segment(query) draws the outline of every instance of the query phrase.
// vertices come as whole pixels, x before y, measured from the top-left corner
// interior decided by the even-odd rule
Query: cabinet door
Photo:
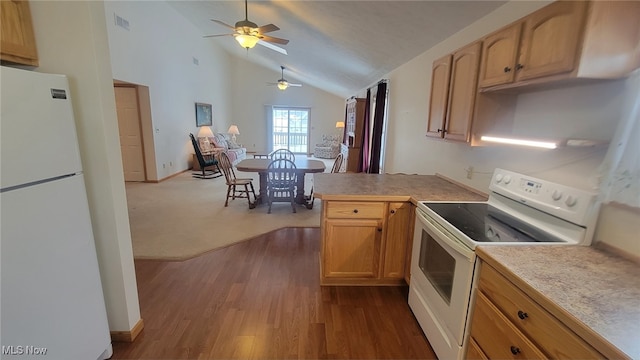
[[[582,1],[557,1],[528,16],[525,20],[519,58],[516,68],[516,81],[552,75],[571,71],[574,69],[579,48],[581,34],[584,25],[587,3]]]
[[[489,360],[479,347],[473,338],[470,338],[469,341],[468,347],[465,359],[470,360]]]
[[[37,66],[38,62],[34,35],[28,1],[20,1],[14,0],[6,1],[0,1],[0,15],[1,19],[0,28],[0,45],[1,59],[7,61],[18,63],[26,65]]]
[[[472,120],[477,89],[478,71],[480,58],[481,44],[476,42],[456,52],[452,57],[451,76],[448,106],[447,111],[444,137],[451,140],[468,141],[470,133],[470,129]]]
[[[438,137],[443,137],[443,133],[446,116],[447,105],[448,101],[452,55],[447,55],[445,57],[435,60],[432,67],[431,89],[429,115],[427,126],[427,136]]]
[[[482,63],[480,71],[479,82],[479,87],[486,87],[508,83],[512,82],[514,78],[514,67],[517,59],[519,42],[521,31],[521,23],[517,23],[489,36],[483,40],[482,59]]]
[[[381,220],[372,219],[368,220],[328,219],[324,222],[326,226],[323,271],[325,277],[364,278],[377,278],[379,270],[382,227]]]
[[[405,202],[394,202],[389,204],[385,241],[384,248],[383,271],[382,276],[385,278],[404,278],[407,248],[409,242],[413,233],[413,211],[411,203]]]

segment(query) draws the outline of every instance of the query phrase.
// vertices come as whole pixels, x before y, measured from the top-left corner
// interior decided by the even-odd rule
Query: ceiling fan
[[[284,45],[288,44],[289,40],[265,35],[267,33],[279,30],[279,27],[273,24],[269,24],[258,27],[255,23],[248,20],[248,9],[247,0],[245,0],[245,19],[237,22],[232,26],[222,21],[214,19],[210,20],[231,29],[232,29],[236,32],[228,34],[209,35],[203,36],[205,37],[234,36],[240,45],[248,50],[258,44],[287,55],[287,51],[285,49],[273,44],[279,44]]]
[[[275,85],[281,90],[285,90],[289,87],[300,87],[303,85],[301,84],[291,83],[286,80],[283,75],[285,67],[281,65],[281,68],[282,74],[280,79],[275,83],[268,83],[268,85]]]

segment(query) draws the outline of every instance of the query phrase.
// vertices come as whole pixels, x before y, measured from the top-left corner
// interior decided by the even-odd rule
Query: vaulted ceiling
[[[230,36],[208,38],[207,40],[218,44],[231,54],[272,69],[279,74],[281,65],[286,67],[285,78],[290,81],[298,82],[319,88],[342,97],[348,97],[378,81],[389,72],[427,50],[505,3],[505,1],[350,1],[248,1],[248,19],[260,26],[271,23],[277,25],[280,30],[267,34],[291,40],[285,47],[288,56],[259,45],[247,52]],[[199,29],[202,35],[231,33],[230,29],[210,20],[217,19],[233,26],[237,20],[244,20],[245,8],[244,1],[169,1],[171,5]]]

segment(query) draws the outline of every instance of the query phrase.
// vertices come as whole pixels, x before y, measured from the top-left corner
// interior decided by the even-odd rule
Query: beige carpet
[[[246,199],[230,200],[228,207],[223,207],[227,188],[223,177],[212,179],[200,179],[192,178],[190,170],[160,183],[126,183],[126,188],[134,258],[139,259],[184,260],[218,248],[226,246],[275,230],[286,227],[320,227],[320,201],[316,199],[313,209],[309,210],[302,206],[297,206],[297,213],[292,213],[289,203],[273,203],[271,214],[267,214],[267,205],[262,205],[250,210]],[[257,174],[237,172],[238,177],[255,177],[254,184],[257,193],[258,189]],[[312,184],[312,176],[307,174],[305,184],[306,194],[310,191]],[[329,172],[333,160],[324,160]]]

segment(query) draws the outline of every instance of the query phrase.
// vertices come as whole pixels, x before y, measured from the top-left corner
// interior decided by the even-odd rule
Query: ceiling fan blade
[[[257,28],[258,32],[262,34],[279,30],[279,29],[280,28],[273,24],[266,24],[268,25],[259,26],[261,27]]]
[[[293,87],[301,87],[302,85],[303,84],[289,83],[288,82],[288,86]]]
[[[212,21],[229,28],[234,30],[236,29],[235,27],[228,24],[219,20],[213,19],[209,19]]]
[[[287,45],[289,42],[289,40],[275,37],[268,36],[266,35],[262,35],[261,38],[261,40],[273,43],[275,43],[283,45]]]
[[[259,39],[258,44],[273,50],[283,54],[286,55],[288,55],[287,51],[284,49],[280,47]]]
[[[205,38],[214,37],[231,36],[236,35],[234,34],[216,34],[212,35],[208,35],[202,36]]]

